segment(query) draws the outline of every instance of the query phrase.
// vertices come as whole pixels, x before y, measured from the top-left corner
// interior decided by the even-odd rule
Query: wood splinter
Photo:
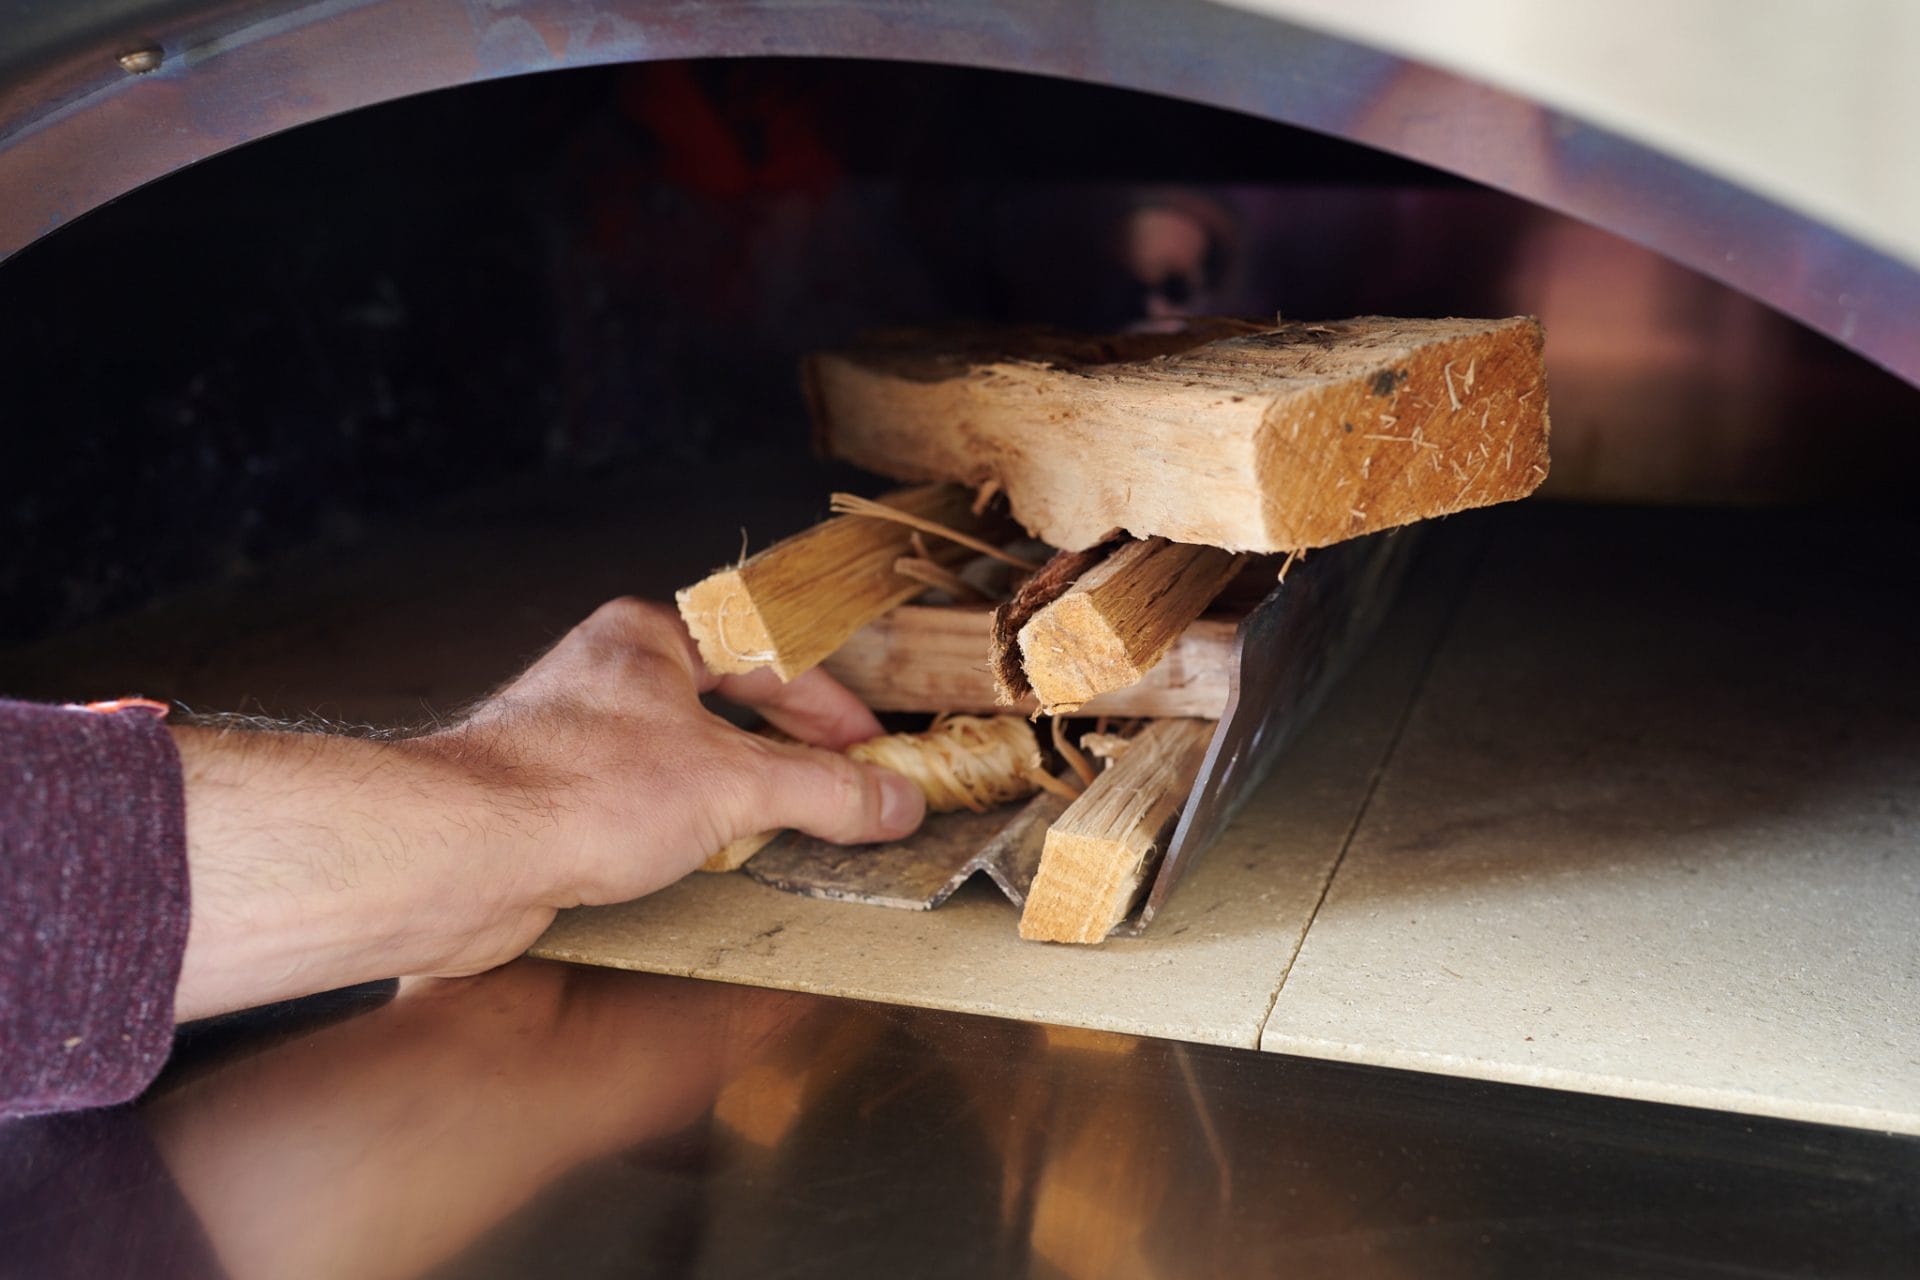
[[[1020,921],[1020,937],[1030,940],[1088,944],[1100,942],[1124,920],[1149,880],[1190,792],[1214,729],[1212,723],[1195,720],[1162,720],[1146,726],[1048,830],[1040,864]]]
[[[866,624],[924,591],[927,583],[895,571],[898,561],[916,557],[911,526],[890,520],[843,514],[788,538],[730,568],[721,570],[676,594],[676,602],[708,668],[727,675],[771,666],[782,680],[790,680],[814,666]],[[932,485],[893,492],[872,505],[912,518],[916,527],[936,526],[966,536],[995,532],[1003,522],[971,512],[972,492],[958,486]],[[924,558],[940,568],[952,568],[975,554],[967,548],[936,537]]]
[[[1133,740],[1118,734],[1102,732],[1085,733],[1081,738],[1080,745],[1085,754],[1106,764],[1110,764],[1124,755]]]
[[[1032,614],[1017,634],[1024,677],[1045,714],[1070,714],[1099,695],[1136,684],[1160,661],[1236,574],[1244,558],[1213,547],[1178,544],[1154,538],[1127,543],[1084,573],[1062,594]]]

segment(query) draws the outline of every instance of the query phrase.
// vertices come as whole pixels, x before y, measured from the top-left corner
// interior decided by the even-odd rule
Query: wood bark
[[[827,452],[896,478],[999,485],[1029,532],[1058,548],[1081,551],[1122,531],[1235,550],[1278,552],[1322,546],[1391,526],[1526,496],[1547,474],[1548,417],[1540,325],[1535,320],[1404,320],[1370,317],[1324,324],[1201,322],[1186,334],[1093,339],[1021,329],[959,337],[902,332],[810,358],[806,375],[819,439]]]
[[[1203,720],[1160,720],[1144,727],[1127,748],[1049,828],[1040,865],[1020,921],[1019,934],[1024,939],[1085,944],[1101,942],[1127,915],[1149,880],[1190,792],[1214,728]]]
[[[1018,633],[1024,677],[1045,714],[1071,714],[1099,696],[1137,684],[1154,668],[1233,577],[1239,566],[1239,556],[1212,547],[1177,544],[1156,538],[1130,542],[1085,573],[1062,595],[1033,614]]]
[[[1018,645],[1018,634],[1035,613],[1067,591],[1085,573],[1123,543],[1117,538],[1084,550],[1058,552],[1020,585],[1011,598],[994,610],[989,641],[989,662],[1001,704],[1012,707],[1031,701],[1033,690],[1026,676]]]
[[[868,622],[926,590],[926,584],[895,571],[895,561],[914,555],[911,528],[868,516],[837,516],[780,542],[735,566],[717,572],[675,595],[679,609],[708,667],[719,673],[743,673],[766,665],[787,681],[816,665]],[[970,492],[951,485],[931,485],[899,491],[881,499],[882,503],[969,534],[987,532],[998,520],[972,513]],[[931,559],[948,567],[965,562],[975,553],[937,538],[923,538]]]
[[[987,655],[995,611],[980,606],[934,606],[910,604],[897,608],[866,626],[820,665],[875,711],[976,714],[1006,712]],[[1081,709],[1085,714],[1124,717],[1195,717],[1215,720],[1225,714],[1235,656],[1236,618],[1205,616],[1188,625],[1159,662],[1139,682],[1093,698]],[[1030,695],[1012,707],[1029,715],[1039,708]],[[1018,666],[1018,646],[1011,651]]]

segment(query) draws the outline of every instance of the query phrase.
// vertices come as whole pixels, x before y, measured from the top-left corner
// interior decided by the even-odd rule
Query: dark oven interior
[[[0,643],[17,646],[136,609],[172,592],[249,581],[286,556],[373,556],[392,531],[484,494],[573,495],[683,471],[714,500],[757,475],[798,496],[830,488],[809,450],[795,371],[798,356],[876,326],[965,319],[1043,321],[1102,331],[1204,313],[1322,318],[1359,314],[1539,314],[1548,326],[1555,436],[1549,498],[1624,503],[1759,504],[1884,497],[1915,454],[1912,389],[1742,296],[1615,237],[1485,188],[1342,141],[1215,109],[1110,88],[998,72],[892,63],[774,59],[640,64],[515,78],[393,102],[254,143],[140,190],[45,239],[0,268],[9,368],[0,491],[6,526]],[[758,542],[783,530],[743,507],[725,516]]]

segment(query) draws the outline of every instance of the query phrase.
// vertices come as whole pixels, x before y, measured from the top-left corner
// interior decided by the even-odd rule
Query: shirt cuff
[[[0,701],[0,1113],[16,1115],[112,1104],[134,1098],[156,1077],[172,1046],[174,999],[190,919],[182,770],[172,737],[158,717],[140,708],[109,713]]]

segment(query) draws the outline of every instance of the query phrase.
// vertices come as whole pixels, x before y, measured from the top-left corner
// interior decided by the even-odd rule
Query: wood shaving
[[[988,602],[993,598],[929,558],[903,557],[896,560],[892,567],[896,574],[941,590],[956,602]]]
[[[1008,564],[1026,572],[1034,572],[1040,566],[1011,554],[992,544],[939,523],[854,494],[839,492],[830,495],[830,510],[837,515],[858,516],[892,521],[928,533]]]
[[[1072,743],[1066,734],[1064,717],[1049,717],[1053,747],[1084,784],[1092,784],[1096,775],[1092,766],[1083,754]]]
[[[1037,740],[1029,724],[1019,716],[978,717],[957,715],[945,719],[927,732],[887,735],[848,747],[847,757],[894,771],[914,782],[926,798],[929,809],[940,812],[966,809],[978,812],[1009,801],[1026,797],[1053,780],[1046,774]]]

